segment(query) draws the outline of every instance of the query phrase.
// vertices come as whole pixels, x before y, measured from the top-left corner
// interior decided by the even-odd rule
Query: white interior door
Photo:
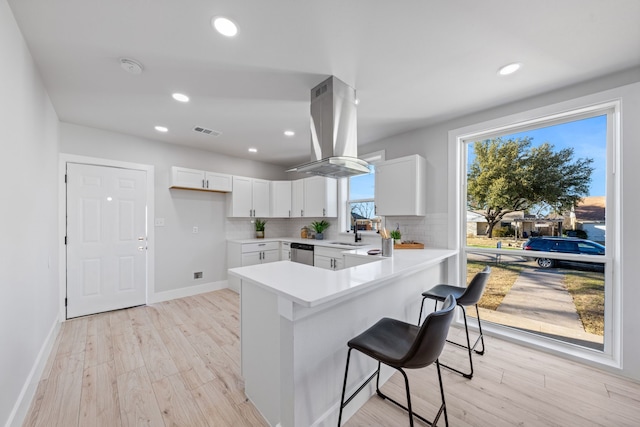
[[[146,300],[147,266],[146,209],[146,171],[72,163],[67,163],[67,319],[79,316],[145,304]]]

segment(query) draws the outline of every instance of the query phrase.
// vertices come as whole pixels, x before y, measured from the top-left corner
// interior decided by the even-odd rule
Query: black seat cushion
[[[393,367],[400,367],[403,359],[413,344],[420,329],[420,327],[390,318],[383,318],[368,329],[348,342],[348,346],[357,350],[373,358]]]
[[[428,290],[422,293],[422,297],[426,297],[440,301],[444,301],[448,295],[452,295],[458,301],[462,295],[466,290],[466,288],[457,286],[443,284],[439,284]]]

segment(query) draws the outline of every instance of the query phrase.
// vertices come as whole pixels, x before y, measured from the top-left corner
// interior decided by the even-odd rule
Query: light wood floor
[[[25,421],[25,426],[213,426],[262,426],[266,425],[254,407],[244,396],[239,364],[239,296],[228,289],[191,297],[152,305],[85,317],[64,323]],[[552,356],[489,337],[486,356],[475,356],[476,373],[471,381],[446,370],[442,370],[451,426],[640,426],[640,384]],[[351,426],[389,426],[408,425],[407,415],[392,405],[373,396],[346,425]],[[439,403],[436,372],[434,366],[410,372],[414,409],[428,418],[432,417]],[[382,389],[399,400],[404,398],[402,378],[397,374]],[[465,364],[464,352],[448,345],[440,359],[453,364]]]

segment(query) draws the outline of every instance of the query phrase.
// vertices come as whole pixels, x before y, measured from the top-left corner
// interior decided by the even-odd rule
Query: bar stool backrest
[[[436,361],[439,357],[444,347],[450,325],[451,325],[454,314],[454,309],[457,303],[453,296],[449,295],[444,301],[442,309],[429,314],[420,328],[413,345],[402,360],[401,366],[406,368],[415,369],[425,367]]]
[[[483,294],[488,281],[491,270],[490,266],[486,266],[481,272],[477,273],[467,287],[464,293],[459,296],[457,303],[462,306],[472,306],[478,303]]]

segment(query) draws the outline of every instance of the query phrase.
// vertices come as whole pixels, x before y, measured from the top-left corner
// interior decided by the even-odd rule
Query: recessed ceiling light
[[[284,133],[284,135],[290,137],[295,135],[295,132],[291,130],[285,130]]]
[[[189,98],[187,95],[180,93],[173,93],[172,96],[176,101],[182,102],[184,103],[189,102]]]
[[[218,16],[212,18],[211,23],[214,28],[221,34],[228,37],[232,37],[236,35],[238,31],[237,25],[229,19],[225,17]]]
[[[522,64],[518,63],[512,63],[502,67],[498,70],[498,74],[504,76],[509,75],[517,71],[521,68]]]
[[[156,131],[164,133],[168,132],[168,128],[164,126],[156,126],[154,127]]]
[[[249,148],[248,151],[252,153],[257,153],[258,150],[255,148]]]

